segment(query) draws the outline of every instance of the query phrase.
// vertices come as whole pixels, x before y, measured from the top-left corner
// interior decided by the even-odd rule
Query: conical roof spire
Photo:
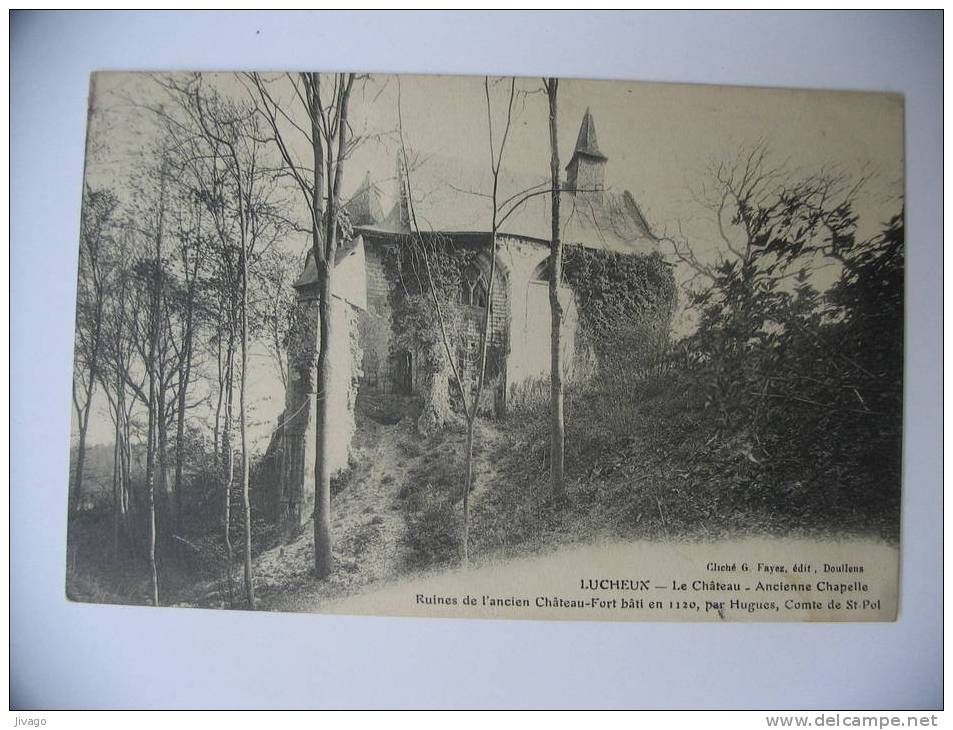
[[[379,188],[372,181],[369,169],[362,184],[344,207],[354,225],[378,225],[384,217],[381,205]]]
[[[580,128],[574,152],[574,156],[579,154],[603,160],[609,159],[599,150],[593,118],[590,110],[587,106]]]

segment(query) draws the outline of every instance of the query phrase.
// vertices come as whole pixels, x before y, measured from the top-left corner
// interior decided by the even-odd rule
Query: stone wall
[[[313,512],[315,481],[314,477],[316,405],[316,377],[315,354],[319,343],[318,306],[315,300],[305,300],[298,303],[297,329],[288,340],[296,345],[289,349],[289,374],[285,411],[282,417],[280,498],[277,509],[279,520],[294,528],[307,522]],[[329,394],[330,419],[332,424],[329,456],[332,475],[348,467],[351,441],[355,428],[354,410],[361,371],[362,352],[360,347],[358,321],[359,310],[335,296],[332,301],[332,324],[335,343],[341,345],[332,349],[330,364],[331,390]]]
[[[387,277],[383,259],[385,246],[379,238],[365,238],[365,251],[367,310],[360,313],[358,323],[363,357],[361,386],[375,391],[384,392],[389,391],[391,336],[390,306],[388,301],[391,285]]]
[[[549,245],[518,237],[501,236],[498,241],[496,275],[491,296],[490,331],[487,365],[487,380],[482,409],[503,413],[507,399],[525,385],[548,379],[550,363],[550,317],[547,284],[533,279],[535,271],[549,256]],[[398,283],[390,280],[384,258],[391,242],[385,238],[365,238],[368,313],[362,315],[361,324],[365,377],[362,385],[384,392],[398,391],[405,380],[403,355],[399,359],[387,334],[391,314],[389,296]],[[478,375],[479,343],[485,309],[476,306],[455,305],[455,319],[458,328],[453,334],[456,364],[463,367],[465,376],[472,385]],[[576,371],[575,336],[578,322],[575,297],[567,286],[560,291],[564,306],[563,351],[564,377],[571,380]],[[427,380],[415,367],[423,353],[410,353],[413,388]],[[482,254],[476,261],[485,278],[489,275],[489,258]]]
[[[418,384],[427,382],[428,374],[419,370],[418,364],[428,353],[395,351],[392,337],[386,335],[392,324],[390,294],[400,286],[391,273],[393,267],[384,262],[395,242],[386,237],[365,236],[365,259],[367,271],[367,313],[360,315],[361,342],[364,353],[364,378],[361,386],[383,393],[410,391],[419,395]],[[451,336],[455,350],[455,364],[464,366],[466,377],[475,380],[484,309],[476,306],[448,303],[444,312],[447,320],[457,324]],[[498,264],[492,295],[488,368],[488,381],[500,377],[504,371],[509,339],[509,289],[504,268]],[[478,265],[485,278],[489,276],[489,262],[481,257]]]
[[[551,361],[551,320],[548,283],[537,279],[536,272],[548,259],[550,252],[549,245],[518,238],[503,238],[500,257],[507,269],[511,300],[509,312],[509,351],[506,370],[507,398],[518,398],[521,390],[541,380],[548,381]],[[563,322],[561,337],[563,377],[570,380],[575,374],[575,344],[578,319],[575,296],[569,286],[561,286],[560,297],[563,307]]]
[[[387,278],[383,261],[384,249],[385,244],[379,239],[365,239],[365,254],[367,299],[368,309],[372,314],[383,314],[389,309],[388,298],[390,290],[390,283]]]
[[[508,291],[509,283],[502,267],[498,264],[494,277],[494,281],[490,295],[490,315],[486,380],[494,380],[503,373],[509,345],[509,330],[510,312]],[[463,363],[465,376],[475,382],[478,374],[480,340],[486,311],[483,307],[456,304],[463,330],[458,333],[459,346],[458,363]],[[489,262],[481,257],[480,266],[484,278],[488,280],[490,271]]]

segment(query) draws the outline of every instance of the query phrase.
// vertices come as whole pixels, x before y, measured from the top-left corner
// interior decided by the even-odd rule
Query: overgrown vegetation
[[[476,251],[464,249],[455,252],[450,241],[443,237],[436,236],[426,240],[408,237],[399,239],[397,245],[386,251],[384,265],[389,281],[397,283],[390,290],[388,300],[391,313],[391,357],[402,351],[410,353],[416,366],[417,389],[422,398],[421,431],[432,431],[443,427],[451,416],[452,408],[451,398],[452,364],[447,356],[442,328],[451,342],[459,345],[464,331],[465,312],[456,304],[464,274],[476,258]],[[434,297],[441,308],[442,322],[434,305]],[[455,393],[458,405],[460,394]]]
[[[756,534],[869,535],[898,540],[901,463],[903,278],[903,215],[899,212],[875,236],[860,240],[852,201],[856,190],[837,178],[811,177],[782,183],[760,176],[754,163],[731,172],[721,168],[723,191],[735,201],[734,212],[723,220],[729,254],[707,264],[684,247],[676,250],[701,273],[687,301],[699,324],[691,335],[671,344],[666,340],[671,313],[665,298],[675,291],[670,271],[661,261],[575,251],[567,259],[567,277],[576,289],[582,329],[600,359],[592,378],[571,384],[566,396],[566,475],[568,502],[559,506],[550,499],[548,404],[542,387],[505,421],[507,436],[495,458],[501,470],[493,486],[474,501],[472,540],[480,554],[507,554],[600,537],[710,539]],[[812,271],[831,262],[839,268],[835,283],[822,293],[812,286]],[[414,538],[426,545],[435,533]]]
[[[527,250],[501,235],[506,219],[542,187],[500,200],[500,173],[514,108],[515,80],[485,86],[492,186],[484,231],[448,235],[418,229],[400,113],[400,199],[395,210],[406,233],[375,241],[391,286],[387,312],[378,312],[365,333],[402,366],[403,387],[351,399],[359,432],[330,414],[331,397],[354,391],[332,387],[329,354],[351,337],[351,385],[361,377],[357,327],[332,332],[330,303],[338,242],[355,233],[341,205],[342,164],[355,143],[345,113],[354,75],[325,78],[337,102],[322,112],[320,77],[239,77],[251,97],[218,92],[197,74],[157,80],[170,101],[146,110],[161,132],[126,190],[85,188],[78,285],[74,411],[77,437],[69,504],[68,594],[81,599],[170,604],[203,587],[202,605],[255,607],[253,557],[269,567],[267,589],[273,597],[288,578],[348,589],[399,573],[512,554],[604,537],[685,539],[794,534],[898,536],[901,465],[904,233],[902,209],[874,235],[861,234],[855,204],[862,184],[828,172],[805,175],[770,166],[763,145],[715,168],[700,200],[712,214],[711,241],[653,237],[661,252],[639,256],[567,244],[550,282],[551,363],[560,364],[560,280],[572,289],[578,320],[571,382],[536,378],[503,392],[512,310],[531,301],[518,290],[539,256],[501,272],[496,265]],[[256,426],[248,383],[255,383],[257,354],[271,355],[285,388],[301,386],[304,404],[282,421],[314,419],[316,503],[310,537],[301,533],[309,515],[287,516],[307,500],[281,499],[281,487],[311,488],[298,461],[283,457],[288,429],[272,431],[272,447],[260,461],[246,431]],[[277,249],[300,224],[303,209],[316,277],[299,302],[290,285],[301,274],[297,258]],[[293,121],[272,93],[279,81],[304,104],[306,128]],[[298,161],[281,141],[286,122],[308,139],[312,160]],[[98,414],[109,418],[112,445],[87,446],[87,430]],[[672,324],[680,298],[694,318],[693,333],[673,341]],[[356,448],[348,468],[330,476],[331,442]],[[553,241],[560,238],[558,154],[552,158]],[[674,260],[664,251],[692,276],[679,297]],[[508,91],[508,103],[494,114],[492,96]],[[504,395],[512,397],[505,420],[483,418],[500,414]],[[524,318],[529,329],[542,319],[538,310]],[[245,580],[232,579],[241,556]],[[491,130],[503,110],[502,137]]]
[[[677,304],[676,284],[671,265],[658,252],[647,255],[631,255],[570,245],[565,249],[564,276],[577,298],[582,340],[595,350],[602,377],[619,376],[617,386],[653,374],[658,374],[668,364],[669,346],[672,320]]]
[[[210,531],[209,525],[217,526],[221,519],[221,479],[217,457],[200,439],[192,438],[188,444],[189,469],[183,477],[180,496],[181,516],[175,531],[156,544],[156,563],[159,582],[164,587],[163,600],[169,603],[195,600],[195,585],[209,584],[211,592],[202,599],[207,605],[226,606],[240,603],[241,597],[233,585],[233,595],[228,594],[228,583],[223,580],[223,564],[228,558],[219,530]],[[120,550],[113,556],[103,556],[102,535],[111,532],[111,493],[102,490],[89,496],[84,510],[72,518],[74,525],[66,587],[67,595],[76,600],[115,603],[151,603],[152,598],[148,570],[149,554],[147,516],[141,508],[130,510],[129,524],[120,534]],[[279,537],[275,522],[266,518],[269,495],[257,477],[262,471],[261,460],[252,465],[252,492],[251,550],[253,558],[276,545]],[[140,500],[145,488],[144,452],[134,448],[128,488]],[[102,458],[87,466],[87,477],[98,483],[109,479],[112,466]],[[232,512],[241,514],[241,485],[235,482],[230,489],[230,503]],[[229,524],[230,539],[236,543],[243,537],[244,524],[236,519]],[[232,555],[232,569],[241,565],[242,555]]]
[[[463,486],[459,477],[462,466],[460,452],[463,436],[461,429],[451,429],[426,438],[407,435],[401,442],[401,451],[416,463],[396,495],[405,521],[405,530],[401,543],[403,563],[409,568],[426,568],[449,564],[458,555],[461,517],[459,506],[463,495]]]

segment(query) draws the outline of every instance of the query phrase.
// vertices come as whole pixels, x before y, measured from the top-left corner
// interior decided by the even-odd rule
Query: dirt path
[[[406,431],[413,427],[407,418],[397,425],[385,425],[363,417],[354,438],[353,471],[341,491],[333,494],[332,532],[334,544],[334,570],[325,581],[316,581],[313,576],[313,532],[310,521],[296,540],[263,552],[255,561],[255,581],[259,609],[268,610],[313,612],[322,605],[358,592],[370,584],[397,580],[411,568],[404,564],[401,540],[407,527],[398,495],[423,460],[435,453],[435,449],[406,448],[406,440],[416,441],[419,437]],[[471,502],[476,506],[499,475],[495,459],[503,435],[493,423],[484,421],[479,424],[474,462],[475,484]],[[455,448],[463,449],[463,433],[451,435]]]
[[[310,572],[313,553],[313,532],[309,522],[300,538],[290,544],[277,547],[261,555],[257,560],[256,577],[263,609],[293,611],[313,611],[321,603],[348,595],[368,584],[396,576],[400,568],[399,541],[404,529],[404,522],[397,503],[397,494],[406,477],[407,465],[400,455],[398,442],[402,425],[382,425],[369,420],[361,424],[359,435],[361,445],[354,454],[356,466],[344,489],[333,497],[332,533],[334,541],[334,571],[326,581],[316,582]]]

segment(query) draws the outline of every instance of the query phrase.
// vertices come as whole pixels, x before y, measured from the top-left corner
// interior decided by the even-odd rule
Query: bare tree
[[[228,99],[204,84],[201,75],[195,75],[184,82],[168,79],[164,85],[173,95],[186,122],[180,138],[190,133],[197,136],[203,156],[189,158],[198,194],[211,216],[225,267],[225,289],[233,291],[236,317],[229,317],[229,341],[226,360],[226,379],[230,385],[234,376],[233,363],[236,333],[240,368],[238,388],[239,432],[241,459],[241,494],[244,517],[244,577],[246,606],[255,607],[254,585],[251,555],[250,458],[247,432],[249,348],[253,326],[250,322],[254,299],[251,292],[257,285],[259,264],[287,229],[278,182],[267,153],[265,135],[254,107],[248,101]],[[226,440],[232,405],[230,391],[226,396]]]
[[[180,320],[178,334],[172,341],[177,350],[177,385],[175,453],[172,522],[173,530],[178,530],[182,514],[184,457],[185,453],[185,423],[188,391],[193,377],[193,365],[195,357],[194,341],[196,336],[199,281],[200,269],[206,254],[203,236],[203,207],[195,197],[190,195],[178,215],[176,235],[180,269],[182,277],[182,290],[179,299]]]
[[[732,159],[709,164],[704,182],[692,191],[696,203],[710,213],[716,232],[716,245],[705,254],[693,246],[679,224],[676,233],[660,236],[659,240],[669,246],[675,258],[693,273],[686,283],[690,288],[697,280],[706,285],[718,278],[720,268],[729,265],[752,267],[762,276],[794,278],[803,270],[814,270],[835,261],[843,265],[847,262],[844,253],[854,243],[853,232],[857,218],[852,208],[858,193],[868,181],[865,174],[852,178],[840,170],[830,169],[800,173],[787,162],[777,162],[766,142],[762,141],[739,149]],[[801,240],[794,257],[784,262],[783,271],[779,270],[780,253],[785,236]]]
[[[147,410],[148,423],[146,441],[146,494],[148,509],[148,554],[152,604],[159,606],[159,586],[156,559],[157,530],[156,513],[156,457],[159,446],[159,401],[164,402],[164,384],[159,364],[166,346],[163,319],[165,280],[162,263],[168,211],[169,168],[167,159],[163,153],[156,165],[149,169],[138,213],[140,218],[140,233],[145,239],[147,254],[141,259],[137,268],[147,302],[145,306],[138,308],[139,317],[136,325],[136,345],[146,373],[146,388],[136,392]]]
[[[234,551],[232,543],[232,501],[235,476],[234,420],[235,363],[240,315],[238,234],[235,229],[235,196],[227,153],[210,129],[206,116],[220,117],[229,115],[220,109],[215,96],[213,101],[204,98],[200,73],[183,77],[156,77],[153,81],[167,93],[168,103],[149,107],[171,141],[181,202],[194,213],[188,221],[192,230],[180,230],[178,253],[185,278],[191,279],[193,288],[203,249],[201,243],[204,233],[201,218],[204,211],[205,225],[210,228],[208,247],[208,292],[214,300],[213,338],[217,348],[217,404],[214,427],[214,451],[220,463],[222,503],[222,527],[224,547],[223,573],[229,602],[233,600],[232,566]],[[189,358],[192,348],[186,335],[181,346]],[[186,367],[179,368],[179,380],[187,385]],[[186,314],[185,333],[190,328]]]
[[[414,206],[410,166],[404,137],[399,84],[398,89],[398,114],[402,164],[400,168],[403,175],[410,223],[424,266],[427,284],[440,330],[446,356],[449,361],[454,382],[461,395],[461,404],[466,422],[465,473],[463,496],[463,526],[461,544],[461,561],[465,567],[469,561],[470,497],[473,487],[473,462],[474,440],[481,399],[485,383],[493,289],[495,280],[499,229],[503,221],[529,196],[515,196],[501,202],[499,186],[503,157],[511,126],[515,95],[515,78],[510,79],[505,125],[498,146],[494,138],[493,110],[489,78],[485,76],[484,83],[489,141],[489,160],[492,181],[489,195],[492,210],[489,250],[489,279],[487,285],[487,300],[481,328],[477,376],[475,387],[468,387],[463,374],[456,364],[446,320],[434,275],[432,257],[419,226]],[[513,205],[514,197],[519,197],[519,201]]]
[[[87,433],[94,392],[99,378],[103,348],[102,325],[109,290],[109,260],[108,251],[113,232],[119,202],[110,190],[93,190],[87,186],[84,191],[81,232],[76,325],[76,365],[72,391],[72,398],[78,422],[78,445],[73,488],[70,494],[70,513],[77,514],[82,504],[82,492]]]
[[[346,160],[356,140],[352,139],[348,118],[351,95],[356,76],[352,73],[334,74],[324,78],[319,73],[308,72],[285,76],[303,115],[301,124],[273,97],[269,81],[256,73],[245,76],[258,109],[270,128],[272,141],[280,152],[285,168],[299,190],[310,217],[313,256],[318,276],[319,337],[316,372],[316,409],[315,494],[313,518],[315,575],[319,578],[328,577],[332,568],[331,502],[330,487],[330,436],[334,425],[330,422],[329,399],[331,350],[337,346],[332,320],[333,277],[339,241],[341,202],[341,187]],[[296,133],[303,136],[311,152],[310,168],[306,162],[295,157],[290,139]]]
[[[549,270],[549,297],[551,313],[551,479],[553,496],[558,501],[564,499],[564,453],[565,445],[564,400],[561,355],[561,330],[563,315],[562,305],[559,299],[559,289],[562,277],[562,246],[560,232],[560,200],[561,196],[560,167],[558,147],[558,78],[549,77],[543,80],[548,101],[549,119],[552,231]]]
[[[134,259],[129,241],[132,236],[130,228],[124,225],[123,232],[115,240],[115,249],[110,253],[117,264],[117,274],[114,278],[106,308],[103,315],[103,363],[100,369],[100,381],[109,403],[114,429],[113,496],[113,544],[115,560],[119,560],[123,536],[128,536],[131,503],[131,423],[135,397],[128,397],[128,381],[135,381],[135,389],[141,391],[144,387],[143,375],[135,375],[133,363],[135,349],[132,334],[131,294],[132,273],[127,264]]]
[[[257,303],[260,310],[264,329],[264,343],[272,359],[283,386],[287,390],[288,363],[287,350],[287,338],[293,328],[296,315],[294,281],[301,267],[300,258],[275,248],[262,262],[260,298]]]

